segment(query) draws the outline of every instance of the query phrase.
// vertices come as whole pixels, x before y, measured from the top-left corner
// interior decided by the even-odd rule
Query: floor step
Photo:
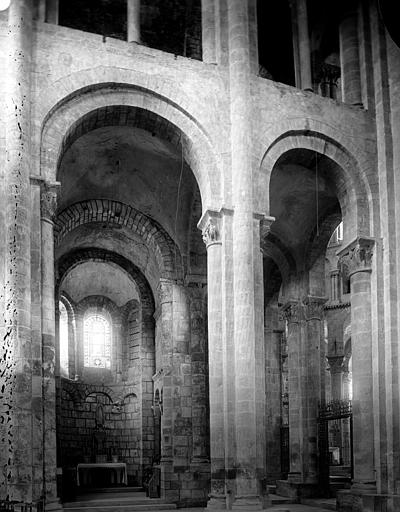
[[[285,497],[280,496],[275,494],[271,494],[270,497],[271,501],[271,505],[273,506],[277,505],[294,504],[296,503],[296,499],[295,498]]]
[[[319,509],[328,510],[336,510],[336,499],[334,498],[323,498],[321,499],[303,499],[302,498],[301,503],[310,507],[318,507]]]
[[[138,498],[130,496],[125,497],[109,498],[100,499],[84,500],[77,500],[70,502],[64,503],[64,508],[68,508],[71,509],[89,507],[108,506],[113,505],[117,506],[136,505],[145,505],[150,503],[155,504],[163,504],[167,503],[164,500],[155,498],[156,499],[151,499],[144,496],[143,498]]]
[[[140,505],[136,504],[122,505],[120,506],[111,504],[107,506],[107,505],[93,507],[69,508],[64,506],[63,509],[66,512],[143,512],[150,511],[175,510],[177,505],[173,504],[157,504],[149,503]]]
[[[77,495],[73,501],[75,502],[94,501],[99,501],[103,502],[109,500],[121,500],[130,499],[134,500],[141,499],[146,499],[146,492],[141,492],[131,493],[125,492],[123,493],[109,493],[105,494],[97,493],[85,494]]]

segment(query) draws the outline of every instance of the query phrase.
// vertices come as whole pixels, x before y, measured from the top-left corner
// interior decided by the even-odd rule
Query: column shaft
[[[349,10],[339,26],[339,35],[341,70],[342,100],[346,103],[354,105],[362,105],[360,64],[359,53],[358,31],[357,12],[355,8],[353,10]]]
[[[260,502],[258,480],[258,460],[257,445],[265,439],[265,432],[258,429],[257,421],[258,393],[265,390],[257,390],[257,371],[256,356],[257,352],[254,309],[255,303],[253,217],[253,188],[250,152],[251,145],[250,104],[250,68],[248,2],[241,0],[231,0],[228,5],[230,90],[231,98],[231,143],[233,198],[235,209],[233,222],[234,320],[235,366],[235,393],[236,461],[236,494],[234,508]]]
[[[354,470],[353,488],[355,492],[359,490],[372,492],[376,491],[376,480],[374,462],[374,418],[373,385],[372,338],[371,279],[371,264],[374,239],[359,237],[338,253],[349,270],[351,291],[352,360],[353,394],[352,404],[353,408],[353,423],[354,427],[353,446]]]
[[[305,301],[306,328],[307,330],[307,343],[304,355],[304,365],[303,369],[305,378],[305,387],[304,391],[306,398],[305,404],[306,408],[303,414],[304,422],[304,441],[303,482],[314,484],[318,483],[318,449],[317,442],[318,430],[317,425],[318,411],[318,407],[325,399],[325,354],[323,340],[323,328],[322,323],[324,298],[314,297],[307,297]]]
[[[47,23],[58,24],[59,22],[59,0],[46,0],[46,11],[45,20]]]
[[[222,327],[222,250],[219,221],[217,212],[207,213],[202,218],[198,226],[202,229],[203,239],[207,247],[207,274],[208,340],[209,390],[210,422],[210,445],[211,483],[210,498],[207,507],[211,508],[222,509],[226,508],[225,467],[225,412],[224,359],[223,346]]]
[[[277,323],[273,318],[277,316],[277,312],[272,306],[268,306],[265,312],[265,366],[266,382],[265,384],[266,394],[266,473],[268,482],[272,483],[277,479],[281,478],[281,396],[282,392],[281,379],[281,342],[282,332],[273,328]]]
[[[296,8],[297,18],[298,47],[299,55],[299,63],[300,85],[301,89],[312,91],[311,55],[307,7],[307,0],[297,0]]]
[[[54,251],[53,218],[56,208],[56,186],[50,186],[45,184],[42,188],[41,201],[41,271],[42,305],[42,360],[44,423],[43,427],[44,431],[44,492],[46,503],[57,502],[56,467],[56,400],[55,377],[55,295],[54,272]]]
[[[202,18],[202,60],[206,63],[217,63],[216,50],[216,4],[215,0],[201,0]]]
[[[133,42],[140,43],[141,39],[140,13],[140,8],[141,0],[127,0],[127,38],[128,42]]]
[[[0,402],[0,415],[6,426],[4,448],[7,452],[1,478],[5,475],[5,481],[2,482],[2,494],[14,500],[28,502],[32,501],[32,366],[31,339],[31,292],[30,283],[31,273],[30,250],[30,115],[30,75],[32,36],[32,0],[21,0],[12,2],[9,8],[7,49],[6,108],[5,220],[7,229],[5,242],[6,246],[5,328],[0,369],[3,379],[4,386]]]
[[[364,484],[375,484],[373,440],[374,434],[372,371],[371,328],[371,277],[369,272],[358,272],[351,275],[351,311],[352,333],[352,364],[353,386],[353,414],[354,436],[353,442],[354,460],[354,482]]]

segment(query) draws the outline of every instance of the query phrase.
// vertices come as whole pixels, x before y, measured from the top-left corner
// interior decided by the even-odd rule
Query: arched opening
[[[108,472],[98,473],[90,465],[100,464],[107,468],[115,459],[126,468],[126,481],[129,486],[145,486],[148,492],[166,497],[172,488],[169,481],[174,476],[159,463],[174,446],[173,463],[192,472],[194,456],[200,462],[207,459],[207,429],[197,423],[197,411],[207,411],[207,354],[206,329],[200,329],[204,308],[199,286],[190,286],[192,278],[198,284],[206,281],[206,249],[196,226],[201,214],[201,197],[196,179],[186,160],[185,137],[173,124],[153,113],[143,109],[117,105],[97,109],[76,120],[65,135],[59,157],[57,179],[62,183],[56,220],[57,293],[68,295],[75,311],[77,339],[74,354],[74,371],[70,373],[70,379],[60,378],[58,390],[62,405],[65,389],[74,389],[77,397],[86,396],[89,389],[107,386],[110,401],[96,405],[97,415],[93,424],[91,449],[69,455],[68,463],[76,468],[88,464],[88,471],[71,487],[80,495],[88,487],[107,487],[124,483],[119,477],[113,480]],[[58,465],[64,467],[67,441],[62,439]],[[114,433],[122,421],[125,425],[120,442]],[[189,383],[192,375],[200,385],[192,393]],[[72,406],[80,421],[80,400]],[[58,432],[62,432],[64,419],[61,413],[58,420]],[[154,389],[161,390],[155,402]],[[71,479],[64,477],[64,488]],[[200,477],[206,481],[210,476],[204,474]]]
[[[291,11],[288,0],[277,2],[266,2],[262,0],[258,0],[257,5],[257,23],[259,66],[259,76],[272,80],[294,86],[295,82],[293,50],[293,41]]]
[[[314,151],[300,148],[287,150],[276,161],[270,177],[270,214],[276,218],[266,239],[269,255],[274,257],[275,264],[264,269],[268,289],[263,290],[266,308],[266,352],[269,356],[268,365],[273,361],[280,374],[280,392],[285,402],[276,400],[274,410],[282,425],[285,420],[287,424],[281,431],[280,449],[286,463],[269,470],[271,479],[274,470],[286,479],[289,472],[299,474],[299,481],[325,489],[327,493],[336,486],[339,479],[341,487],[348,487],[351,477],[349,426],[351,409],[345,407],[342,389],[344,352],[344,335],[342,326],[350,311],[348,296],[341,288],[342,274],[338,255],[343,245],[343,231],[348,232],[348,223],[352,221],[347,215],[349,198],[344,187],[344,174],[340,166],[328,157]],[[274,279],[269,268],[275,268],[275,274],[282,277],[276,281],[274,304],[280,304],[280,316],[276,315],[274,336],[280,336],[280,343],[270,333],[274,324],[271,317],[271,289]],[[276,434],[270,445],[277,446],[279,438]],[[271,368],[267,367],[266,378],[271,379]],[[271,346],[275,346],[276,355],[274,360]],[[278,492],[286,493],[283,483]]]
[[[59,343],[60,351],[59,349],[60,357],[60,375],[65,376],[69,376],[69,328],[68,313],[66,307],[61,300],[59,303]]]
[[[88,312],[85,316],[83,323],[84,343],[84,366],[90,368],[104,368],[109,369],[111,366],[111,326],[109,321],[104,315],[92,312]]]

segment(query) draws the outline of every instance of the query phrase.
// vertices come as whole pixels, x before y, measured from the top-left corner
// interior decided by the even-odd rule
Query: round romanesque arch
[[[105,249],[95,248],[82,248],[71,251],[60,257],[56,264],[56,292],[60,290],[62,282],[67,273],[73,268],[83,262],[90,261],[94,261],[114,263],[126,272],[132,279],[136,285],[142,306],[143,315],[151,317],[154,313],[154,298],[148,282],[138,268],[130,261],[124,257],[118,254]]]
[[[154,83],[155,90],[136,84],[131,76],[131,83],[123,81],[124,74],[114,70],[113,79],[96,84],[86,76],[84,81],[76,75],[74,85],[66,86],[63,97],[58,96],[56,102],[47,106],[48,111],[42,112],[43,120],[41,133],[40,176],[51,182],[56,181],[57,164],[64,148],[79,132],[92,124],[96,127],[107,125],[112,117],[115,122],[134,122],[147,129],[152,128],[154,133],[169,140],[181,149],[183,157],[193,172],[199,187],[203,206],[203,210],[212,205],[220,203],[221,189],[220,165],[218,161],[209,135],[188,111],[190,102],[180,102],[180,106],[168,97],[171,93],[170,89],[160,92]],[[106,115],[108,109],[118,113],[115,117]],[[77,90],[77,85],[82,84],[81,88]],[[121,82],[116,81],[120,75]],[[128,111],[131,117],[126,117]]]
[[[183,265],[180,250],[165,230],[154,220],[129,205],[106,199],[92,199],[73,204],[57,214],[55,221],[55,242],[56,246],[60,245],[64,237],[79,226],[90,223],[100,223],[118,226],[125,226],[141,237],[154,254],[159,268],[160,277],[167,278],[183,278]]]
[[[373,155],[368,158],[368,152],[361,149],[338,131],[319,122],[307,119],[296,119],[287,122],[283,125],[269,129],[264,135],[267,143],[260,143],[258,166],[260,173],[259,179],[263,185],[263,190],[268,190],[272,172],[276,164],[283,155],[289,151],[305,149],[316,153],[319,157],[324,156],[333,162],[330,171],[332,173],[343,215],[346,219],[346,239],[351,239],[359,235],[371,236],[373,229],[372,215],[373,201],[370,179]],[[262,196],[258,196],[258,202],[262,204],[263,210],[269,212],[269,198],[265,192]]]

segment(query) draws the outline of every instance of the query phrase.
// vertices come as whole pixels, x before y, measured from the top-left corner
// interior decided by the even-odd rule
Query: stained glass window
[[[90,367],[110,369],[111,360],[111,328],[110,323],[104,316],[97,314],[93,314],[86,317],[84,323],[84,367]]]

